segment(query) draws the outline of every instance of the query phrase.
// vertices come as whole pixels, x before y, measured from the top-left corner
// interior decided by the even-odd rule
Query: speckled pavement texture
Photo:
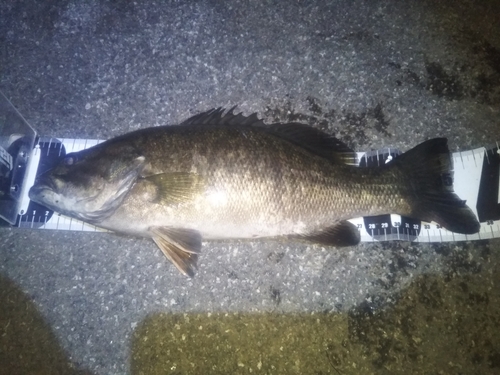
[[[246,114],[257,112],[265,121],[300,121],[330,132],[360,151],[392,146],[404,150],[434,136],[448,137],[451,150],[467,150],[500,140],[500,1],[264,1],[57,1],[6,1],[0,3],[0,88],[41,136],[104,139],[144,127],[178,123],[192,115],[214,107],[235,105]],[[104,233],[87,233],[0,228],[0,275],[27,297],[70,364],[54,373],[68,373],[74,368],[97,374],[154,373],[130,365],[135,357],[132,348],[134,334],[147,318],[159,313],[176,314],[240,313],[245,314],[353,314],[361,308],[371,313],[391,307],[407,287],[419,277],[480,274],[500,248],[498,239],[488,242],[422,245],[401,242],[364,244],[344,250],[309,245],[268,241],[205,243],[195,278],[181,276],[151,241]],[[484,373],[500,371],[500,352],[482,355]],[[170,366],[164,373],[190,373],[179,364]],[[256,361],[253,372],[277,373]],[[242,360],[231,373],[248,373]],[[342,357],[323,373],[342,367]],[[495,293],[497,283],[484,293]],[[298,363],[296,373],[318,373],[301,370]],[[10,334],[4,320],[3,335]],[[192,373],[212,373],[207,369]],[[24,311],[25,301],[17,307]],[[10,301],[8,292],[1,297]]]

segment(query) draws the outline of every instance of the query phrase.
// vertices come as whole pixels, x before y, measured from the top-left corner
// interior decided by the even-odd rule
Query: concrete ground
[[[60,373],[125,374],[293,373],[304,374],[398,373],[495,374],[500,371],[500,343],[494,334],[500,312],[499,241],[444,244],[372,243],[346,249],[330,249],[304,244],[262,241],[205,243],[195,278],[189,279],[179,274],[151,241],[104,233],[83,233],[1,228],[0,237],[0,374]],[[431,137],[448,137],[451,150],[466,150],[500,141],[500,1],[324,1],[96,1],[62,0],[38,2],[20,0],[0,2],[0,88],[41,136],[106,139],[139,128],[178,123],[192,115],[214,107],[235,105],[246,114],[256,112],[267,121],[301,121],[328,131],[360,151],[390,146],[405,150]]]

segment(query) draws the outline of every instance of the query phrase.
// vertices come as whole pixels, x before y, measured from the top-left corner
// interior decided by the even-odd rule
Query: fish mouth
[[[30,200],[35,203],[39,204],[47,209],[58,212],[63,213],[63,207],[60,207],[60,198],[56,192],[52,188],[45,185],[35,185],[30,188],[28,195]]]
[[[28,195],[30,200],[35,203],[39,204],[47,209],[54,211],[58,211],[54,205],[54,190],[49,187],[42,185],[35,185],[30,188]]]
[[[45,197],[52,192],[53,192],[53,189],[49,188],[48,186],[40,185],[35,185],[30,188],[28,195],[30,199],[31,200],[38,203],[43,203]]]

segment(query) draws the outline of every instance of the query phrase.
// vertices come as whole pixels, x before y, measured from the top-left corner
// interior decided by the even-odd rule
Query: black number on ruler
[[[500,158],[498,147],[490,150],[487,150],[483,161],[483,166],[482,170],[478,195],[477,206],[476,206],[480,222],[486,222],[489,220],[500,220],[500,214],[499,190],[500,168]]]
[[[380,215],[378,216],[363,217],[366,230],[367,233],[375,239],[380,240],[384,240],[387,235],[396,235],[403,240],[414,241],[420,233],[421,221],[411,218],[401,216],[401,222],[395,222],[390,225],[391,221],[391,215]]]

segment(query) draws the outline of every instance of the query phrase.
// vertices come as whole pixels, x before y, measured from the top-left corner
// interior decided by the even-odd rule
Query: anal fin
[[[339,247],[352,246],[357,245],[360,241],[360,235],[359,231],[355,225],[348,221],[341,221],[334,225],[313,233],[302,235],[299,238],[318,244],[329,246]]]
[[[202,238],[199,232],[194,230],[180,228],[162,227],[151,227],[149,230],[154,241],[165,255],[177,268],[183,274],[190,277],[194,276],[194,268],[196,268],[197,259],[201,249],[201,242]]]

